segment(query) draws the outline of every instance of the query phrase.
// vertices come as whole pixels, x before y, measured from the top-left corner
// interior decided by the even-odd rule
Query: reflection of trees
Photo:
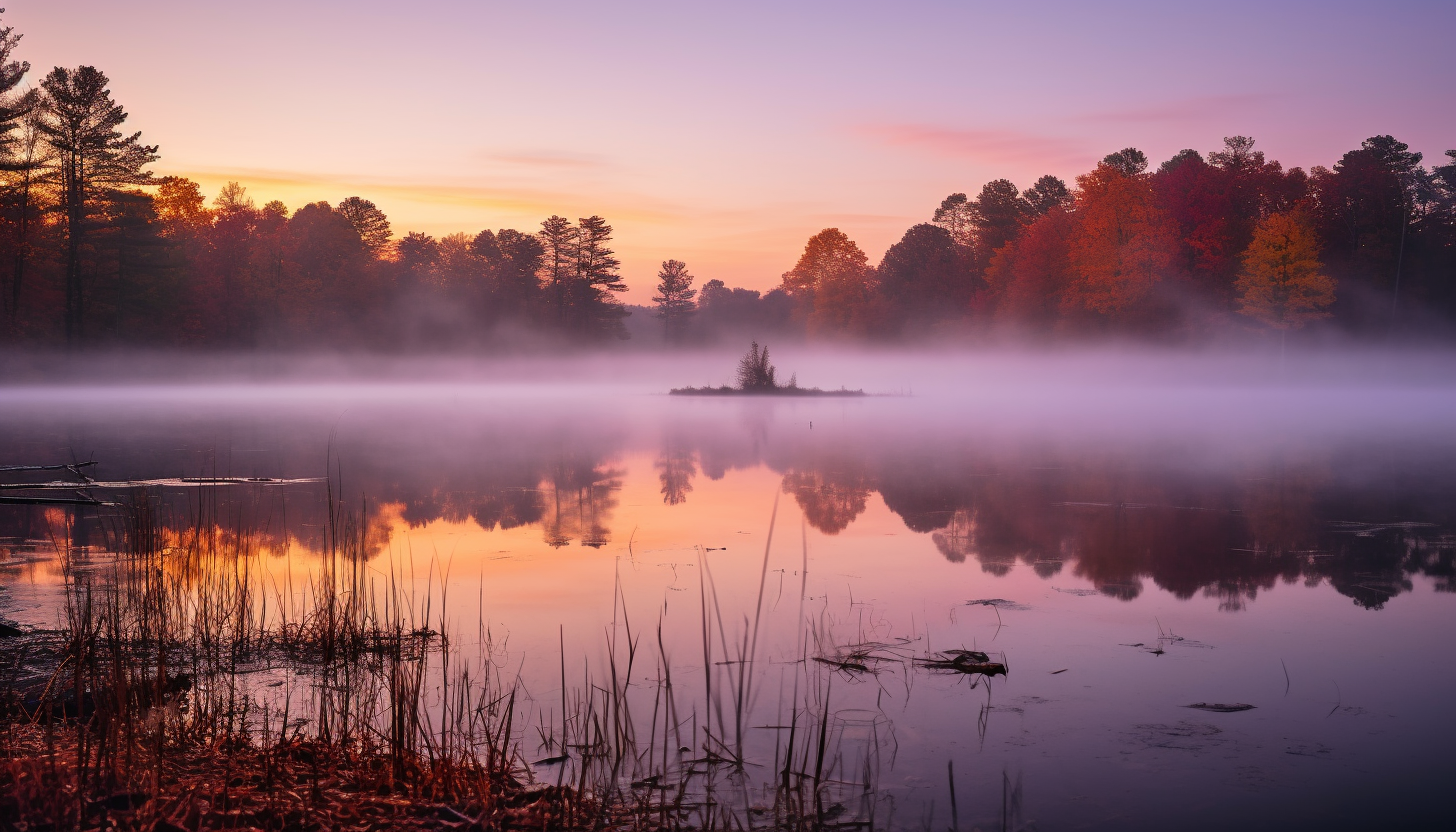
[[[1176,466],[1188,459],[1130,458],[1083,447],[1056,450],[978,446],[969,438],[926,435],[843,436],[797,424],[791,436],[766,408],[745,406],[739,424],[675,422],[654,466],[666,505],[682,504],[699,473],[712,478],[761,465],[783,474],[782,484],[818,531],[837,535],[862,515],[875,488],[909,530],[924,534],[949,561],[973,561],[986,572],[1002,575],[1024,564],[1046,579],[1067,569],[1113,597],[1134,598],[1149,583],[1180,597],[1211,596],[1225,609],[1238,609],[1280,582],[1324,583],[1372,610],[1413,587],[1417,575],[1429,576],[1437,590],[1456,593],[1456,479],[1445,459],[1409,463],[1397,473],[1386,461],[1343,452],[1249,466]],[[622,449],[622,439],[596,421],[580,430],[544,419],[540,422],[447,420],[453,431],[441,437],[408,420],[387,424],[333,450],[344,463],[333,494],[353,511],[366,504],[368,550],[381,551],[399,523],[472,522],[489,531],[537,524],[550,545],[605,546],[621,475],[602,462]],[[325,457],[311,435],[264,427],[246,445],[275,448],[269,455],[232,457],[204,449],[216,439],[201,429],[159,421],[156,426],[131,424],[102,461],[100,478],[218,475],[319,476]],[[323,485],[268,489],[165,489],[152,494],[169,529],[220,526],[252,530],[260,546],[279,551],[290,542],[310,551],[322,550],[329,519]],[[17,429],[11,419],[0,433],[0,458],[28,462],[70,459],[69,442],[45,420]],[[60,512],[69,521],[56,525],[67,546],[103,545],[115,522],[87,509]],[[50,527],[38,506],[0,507],[0,541],[45,539]],[[105,437],[105,421],[90,432]],[[189,447],[170,454],[157,448]]]
[[[1334,495],[1328,470],[1279,467],[1249,476],[1168,475],[1130,470],[1118,465],[1087,460],[1078,465],[1001,470],[980,476],[932,474],[926,465],[885,464],[875,476],[889,507],[914,531],[929,531],[939,553],[955,563],[974,558],[986,572],[1003,576],[1021,561],[1048,578],[1070,561],[1075,572],[1108,596],[1129,600],[1140,595],[1145,578],[1182,599],[1201,593],[1218,599],[1222,609],[1237,610],[1280,581],[1330,582],[1332,587],[1372,610],[1412,587],[1411,574],[1437,577],[1437,590],[1456,591],[1456,559],[1450,539],[1437,534],[1439,528],[1407,524],[1376,526],[1334,524],[1322,517],[1436,517],[1447,527],[1452,519],[1441,499],[1425,501],[1371,487]],[[962,463],[961,471],[986,468],[972,458]]]
[[[952,513],[949,521],[942,529],[931,534],[932,541],[940,553],[950,562],[963,563],[969,555],[974,555],[976,550],[976,524],[973,512],[963,509]]]
[[[655,467],[658,472],[664,503],[668,505],[678,505],[686,502],[686,495],[693,490],[692,481],[697,472],[692,451],[679,443],[670,442],[656,462]]]
[[[543,539],[553,547],[563,546],[578,537],[582,545],[598,549],[609,541],[610,531],[607,524],[617,504],[616,494],[621,488],[620,471],[603,469],[597,459],[580,455],[560,457],[550,469],[545,485],[543,529]]]
[[[835,535],[842,531],[865,510],[872,487],[870,479],[864,473],[836,466],[821,471],[809,470],[794,470],[786,474],[783,481],[783,492],[793,495],[810,525],[827,535]]]
[[[1341,524],[1339,537],[1329,542],[1334,543],[1332,557],[1316,559],[1310,572],[1329,580],[1332,587],[1366,609],[1379,610],[1394,596],[1413,589],[1408,576],[1425,566],[1427,546],[1412,534],[1416,529],[1408,527],[1373,527],[1362,524]]]

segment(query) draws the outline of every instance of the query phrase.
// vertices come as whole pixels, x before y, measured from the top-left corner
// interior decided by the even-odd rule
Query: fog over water
[[[96,460],[98,481],[204,476],[331,477],[334,494],[367,513],[370,565],[383,575],[406,567],[426,593],[448,588],[463,642],[491,640],[532,694],[533,719],[550,720],[564,654],[576,679],[602,671],[605,637],[627,621],[650,641],[659,622],[684,698],[700,695],[704,609],[721,614],[725,650],[761,612],[752,726],[778,725],[796,683],[829,696],[843,771],[872,767],[901,812],[893,826],[948,826],[946,762],[954,760],[962,827],[1059,828],[1253,828],[1319,821],[1334,829],[1437,813],[1451,775],[1456,607],[1456,354],[1441,351],[1167,352],[1086,348],[1036,352],[863,352],[789,347],[772,353],[781,378],[880,395],[836,399],[668,397],[669,388],[731,383],[736,353],[659,356],[629,353],[488,360],[113,358],[44,373],[15,361],[0,395],[0,465]],[[328,517],[323,484],[157,488],[151,493],[183,524],[204,515],[224,527],[257,529],[278,575],[306,575]],[[95,513],[0,505],[0,617],[44,624],[57,527],[77,546],[102,547],[106,521]],[[911,666],[907,659],[955,646],[1004,654],[1010,673],[976,687]],[[908,661],[858,673],[803,659],[871,642]],[[1255,704],[1240,714],[1187,709],[1195,702]],[[772,758],[776,732],[762,728],[747,741]]]

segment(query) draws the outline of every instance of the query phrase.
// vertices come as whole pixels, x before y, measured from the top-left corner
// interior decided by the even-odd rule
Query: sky
[[[537,227],[550,214],[605,217],[614,227],[630,302],[647,302],[661,261],[683,259],[697,278],[768,291],[793,265],[810,235],[837,226],[860,244],[873,262],[913,224],[927,220],[944,197],[1004,176],[1024,188],[1047,172],[1071,181],[1108,152],[1135,145],[1157,163],[1182,149],[1217,150],[1226,135],[1248,135],[1285,166],[1330,165],[1369,135],[1392,134],[1435,161],[1456,144],[1455,3],[1418,0],[1375,2],[972,2],[552,2],[320,0],[8,0],[3,20],[24,35],[15,57],[32,63],[32,84],[54,65],[99,67],[145,141],[161,146],[156,172],[196,178],[210,197],[233,179],[260,202],[279,198],[290,207],[359,194],[387,213],[397,235]]]

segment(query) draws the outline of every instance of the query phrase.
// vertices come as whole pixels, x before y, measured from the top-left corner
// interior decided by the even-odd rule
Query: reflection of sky
[[[90,62],[107,72],[136,129],[163,148],[162,170],[196,176],[210,194],[229,178],[289,205],[359,193],[380,203],[401,231],[447,232],[506,226],[533,228],[546,214],[603,214],[616,224],[632,299],[643,302],[657,261],[684,258],[701,278],[767,289],[791,265],[809,234],[837,224],[875,259],[909,224],[924,220],[944,196],[1004,175],[1024,187],[1044,172],[1070,179],[1109,151],[1134,143],[1158,161],[1185,147],[1213,150],[1225,135],[1247,133],[1286,165],[1329,164],[1370,134],[1392,133],[1434,159],[1456,133],[1448,88],[1453,6],[1438,2],[1346,3],[980,3],[501,4],[461,0],[198,3],[187,0],[48,0],[12,3],[5,19],[26,35],[18,55],[39,69]]]

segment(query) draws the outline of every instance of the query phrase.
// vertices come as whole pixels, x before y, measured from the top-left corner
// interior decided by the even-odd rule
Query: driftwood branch
[[[113,503],[109,503],[82,496],[72,497],[48,497],[13,495],[0,495],[0,504],[35,505],[76,505],[93,506],[114,505]]]
[[[75,472],[77,469],[96,466],[98,463],[94,461],[68,464],[50,465],[0,466],[0,473],[13,472],[42,471],[54,471],[65,470]]]

